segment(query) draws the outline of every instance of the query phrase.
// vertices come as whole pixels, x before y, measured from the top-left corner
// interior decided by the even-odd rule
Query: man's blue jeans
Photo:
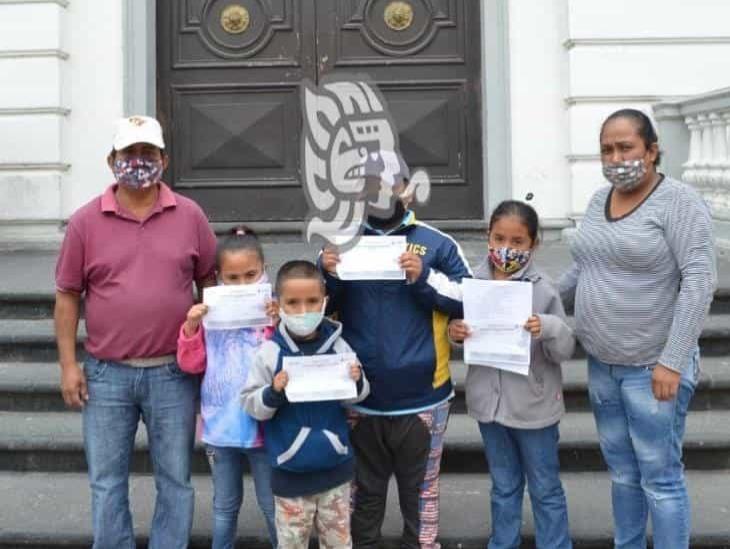
[[[84,441],[92,495],[92,516],[94,536],[93,549],[134,549],[135,543],[128,494],[128,480],[135,437],[140,416],[146,425],[157,493],[148,549],[175,549],[187,547],[193,518],[194,494],[190,476],[191,457],[194,443],[196,401],[198,397],[198,378],[184,374],[175,363],[149,368],[136,368],[113,362],[88,358],[84,367],[90,397],[83,410]]]
[[[248,449],[207,445],[207,455],[211,468],[214,487],[213,512],[213,549],[234,549],[239,511],[243,500],[243,468],[244,460],[248,459],[249,465],[255,488],[257,501],[266,522],[270,540],[273,547],[277,548],[277,542],[274,512],[274,498],[271,487],[271,464],[264,448]]]
[[[520,533],[522,522],[522,505],[526,479],[535,522],[536,546],[540,549],[570,549],[572,544],[570,539],[566,498],[559,476],[558,442],[559,438],[558,424],[540,429],[517,429],[493,422],[479,424],[492,481],[491,500],[492,533],[487,549],[515,549],[520,547],[521,540]]]
[[[609,469],[612,481],[612,501],[615,527],[614,542],[616,549],[646,549],[646,527],[649,513],[652,519],[653,545],[656,549],[685,549],[689,547],[690,525],[690,505],[685,482],[682,458],[682,442],[687,411],[696,386],[699,369],[699,351],[697,351],[683,372],[677,397],[669,401],[657,401],[652,390],[653,366],[641,367],[605,364],[589,356],[589,393],[599,435],[601,450]]]

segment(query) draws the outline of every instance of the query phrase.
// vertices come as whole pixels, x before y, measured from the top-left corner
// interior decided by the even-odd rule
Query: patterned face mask
[[[134,189],[140,189],[149,187],[158,182],[161,178],[163,171],[163,164],[161,160],[149,160],[142,157],[131,157],[124,159],[118,159],[113,162],[113,172],[118,183]]]
[[[641,159],[629,160],[617,163],[608,164],[604,164],[602,168],[604,176],[619,192],[629,192],[637,188],[646,174],[646,166],[642,158]]]
[[[507,274],[512,274],[524,268],[530,260],[531,254],[531,250],[519,250],[507,247],[493,248],[489,247],[489,259],[495,268]]]

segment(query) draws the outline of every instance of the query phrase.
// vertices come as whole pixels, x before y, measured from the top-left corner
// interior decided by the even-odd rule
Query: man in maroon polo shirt
[[[61,369],[61,388],[66,405],[83,408],[84,442],[91,486],[94,549],[135,548],[135,544],[128,498],[128,477],[135,436],[140,417],[146,425],[157,493],[149,543],[149,549],[171,549],[187,547],[193,517],[194,495],[189,476],[194,437],[195,405],[198,394],[197,379],[182,373],[175,361],[177,332],[194,300],[193,282],[200,288],[215,281],[215,237],[203,212],[193,201],[175,193],[159,179],[168,163],[161,128],[156,119],[136,116],[120,120],[108,163],[117,181],[101,195],[76,211],[70,219],[57,264],[55,322]],[[85,345],[88,356],[82,370],[77,363],[76,340],[81,294],[84,298],[87,339]]]

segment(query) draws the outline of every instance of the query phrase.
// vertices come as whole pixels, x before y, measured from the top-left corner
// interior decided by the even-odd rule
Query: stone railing
[[[730,88],[688,98],[680,101],[660,103],[653,107],[658,127],[661,146],[666,155],[665,172],[695,186],[701,193],[710,207],[715,221],[718,245],[725,250],[730,250]]]

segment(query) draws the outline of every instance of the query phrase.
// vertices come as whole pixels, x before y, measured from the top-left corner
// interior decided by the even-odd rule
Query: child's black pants
[[[351,524],[353,544],[356,549],[369,549],[380,547],[381,529],[385,513],[389,480],[394,474],[398,487],[400,507],[404,522],[401,547],[405,549],[419,549],[419,492],[425,476],[431,443],[431,431],[416,413],[399,416],[359,416],[351,434],[351,439],[356,452],[356,482],[354,500],[355,504]]]

